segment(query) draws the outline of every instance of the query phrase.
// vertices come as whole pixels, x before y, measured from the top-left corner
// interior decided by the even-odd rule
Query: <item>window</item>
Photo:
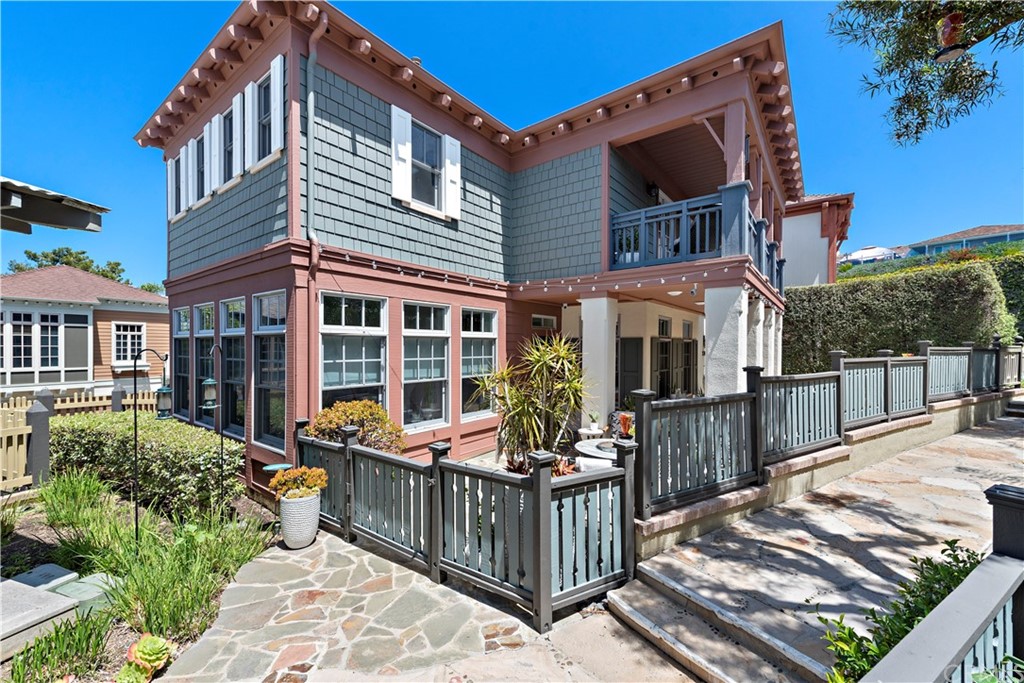
[[[383,314],[384,300],[323,294],[322,354],[322,407],[328,407],[337,402],[367,399],[384,404],[386,363],[386,334]]]
[[[189,378],[190,374],[189,355],[189,348],[190,340],[186,337],[174,339],[173,348],[173,389],[174,413],[188,419],[190,405],[189,398]]]
[[[132,362],[144,347],[145,326],[141,323],[114,323],[114,363],[121,363]]]
[[[671,338],[672,326],[672,322],[671,318],[663,317],[658,317],[658,336],[662,338]]]
[[[12,368],[33,368],[32,353],[32,334],[33,314],[14,312],[12,316]]]
[[[478,393],[478,379],[488,374],[494,369],[496,357],[496,338],[495,313],[491,311],[462,310],[462,355],[461,360],[462,374],[461,389],[462,411],[464,416],[490,412],[492,408],[490,395]]]
[[[240,334],[245,332],[245,299],[237,299],[235,300],[225,301],[221,303],[221,308],[222,330],[224,334]]]
[[[269,74],[257,86],[258,99],[257,110],[257,142],[258,158],[263,159],[271,153],[271,80]]]
[[[447,421],[448,359],[447,307],[405,303],[403,315],[404,326],[403,351],[403,422],[406,427]]]
[[[693,339],[693,323],[690,321],[683,321],[683,339]]]
[[[222,147],[221,152],[222,178],[225,182],[230,179],[235,175],[234,168],[234,109],[229,109],[223,116],[221,126],[221,133]]]
[[[406,206],[446,220],[459,220],[461,216],[461,144],[453,137],[440,134],[413,120],[410,113],[392,105],[392,196]]]
[[[173,310],[173,332],[174,336],[188,336],[190,329],[190,325],[189,312],[187,308],[181,308]]]
[[[222,421],[226,432],[244,437],[245,431],[246,401],[245,378],[245,340],[244,336],[223,337],[221,341],[223,352],[222,382],[223,386],[222,409]]]
[[[206,379],[214,378],[214,359],[212,355],[214,340],[210,337],[196,337],[195,342],[196,355],[195,360],[195,421],[212,426],[214,421],[213,411],[203,408],[203,383]]]
[[[251,169],[262,161],[271,157],[284,147],[284,55],[279,55],[272,60],[269,72],[257,82],[251,82],[246,85],[244,95],[244,111],[237,98],[233,107],[234,116],[240,116],[239,111],[243,111],[244,117],[244,148],[245,168]],[[242,146],[237,136],[233,144],[236,148]],[[232,156],[236,157],[244,151],[235,149]],[[236,165],[235,176],[240,171]]]
[[[195,179],[195,198],[199,199],[206,196],[206,182],[205,143],[205,137],[201,136],[196,139],[196,159],[195,163],[196,167],[194,181]]]
[[[285,335],[281,333],[285,329],[286,297],[284,292],[254,296],[256,312],[254,333],[255,379],[254,439],[275,448],[284,448],[285,428],[285,398],[286,364]]]
[[[214,331],[214,305],[210,303],[195,306],[195,335],[199,336],[201,335],[206,336],[213,335]]]
[[[56,368],[60,366],[60,347],[59,342],[60,314],[40,314],[40,336],[39,345],[40,367],[47,367]]]
[[[557,329],[557,320],[555,316],[543,315],[534,314],[536,315],[532,315],[531,325],[533,329],[549,330],[553,330]]]

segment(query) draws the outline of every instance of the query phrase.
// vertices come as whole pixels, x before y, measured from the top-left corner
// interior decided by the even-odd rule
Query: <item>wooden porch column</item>
[[[728,184],[740,182],[744,180],[745,111],[744,103],[739,100],[727,103],[725,111],[724,140],[725,152],[726,177],[723,184]]]

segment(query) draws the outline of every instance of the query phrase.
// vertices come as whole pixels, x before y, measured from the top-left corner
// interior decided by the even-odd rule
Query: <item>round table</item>
[[[577,471],[583,472],[613,466],[618,456],[613,446],[615,439],[590,439],[577,442],[574,447],[579,455],[576,459]]]

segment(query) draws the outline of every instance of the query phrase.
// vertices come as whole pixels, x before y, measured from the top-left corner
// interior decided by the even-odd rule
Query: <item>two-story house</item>
[[[406,431],[410,456],[422,455],[430,441],[451,440],[455,458],[493,450],[497,419],[486,400],[475,396],[475,378],[509,359],[523,338],[557,329],[580,339],[589,388],[588,409],[607,415],[630,389],[649,386],[665,397],[677,392],[717,394],[745,388],[743,365],[756,364],[778,372],[784,299],[781,230],[787,204],[803,197],[802,169],[781,24],[772,25],[519,131],[512,129],[326,2],[252,2],[239,5],[135,137],[140,145],[162,149],[167,167],[168,262],[175,412],[185,420],[223,427],[247,443],[249,481],[265,484],[258,466],[294,457],[294,422],[342,399],[370,398],[381,402]],[[199,384],[212,375],[227,387],[221,412],[211,416],[198,406]]]

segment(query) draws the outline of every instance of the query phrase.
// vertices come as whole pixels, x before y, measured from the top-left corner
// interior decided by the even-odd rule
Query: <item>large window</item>
[[[214,323],[214,303],[210,303],[195,306],[195,335],[200,336],[212,336],[215,328]]]
[[[406,427],[447,422],[448,386],[448,307],[409,303],[405,303],[403,313],[403,422]]]
[[[190,359],[189,348],[190,340],[186,337],[174,339],[173,346],[173,389],[174,413],[182,417],[188,418],[190,406],[190,385],[189,381],[190,373]]]
[[[144,348],[145,340],[145,327],[143,323],[114,323],[113,328],[114,356],[114,363],[125,363],[132,362],[138,353]]]
[[[40,314],[40,342],[39,346],[40,362],[40,368],[56,368],[60,366],[60,351],[59,336],[60,314]]]
[[[442,166],[441,137],[437,134],[414,122],[412,126],[412,199],[437,209],[441,209],[441,199],[440,195]]]
[[[233,300],[221,302],[221,309],[222,331],[225,334],[240,334],[245,332],[245,299],[236,299]]]
[[[271,86],[271,78],[268,74],[257,86],[258,99],[257,110],[257,159],[263,159],[271,153],[272,147]]]
[[[478,391],[478,379],[488,374],[494,369],[496,358],[496,341],[497,333],[495,321],[496,313],[491,311],[463,310],[462,317],[461,396],[463,416],[467,416],[488,413],[492,410],[490,396]]]
[[[14,312],[12,316],[12,368],[33,368],[32,355],[32,332],[33,314]]]
[[[256,316],[254,332],[255,378],[255,392],[254,439],[275,448],[284,448],[285,428],[285,403],[286,361],[285,340],[286,298],[283,292],[255,297]]]
[[[190,321],[188,308],[178,308],[173,311],[172,316],[172,329],[174,336],[188,336],[190,329]]]
[[[322,405],[327,408],[337,402],[367,399],[384,404],[386,361],[386,332],[384,324],[384,301],[377,299],[323,294],[322,355]]]
[[[392,197],[407,207],[444,220],[461,220],[462,189],[461,168],[461,143],[452,136],[439,134],[413,119],[410,113],[392,104],[391,119]]]
[[[245,373],[245,339],[242,335],[241,336],[223,337],[221,342],[223,351],[223,403],[222,418],[225,431],[240,436],[244,436],[245,430],[246,402]]]
[[[214,378],[214,359],[212,355],[214,340],[210,337],[195,337],[195,390],[193,394],[196,398],[195,405],[195,421],[212,426],[214,421],[213,411],[203,408],[203,382],[210,378]]]

